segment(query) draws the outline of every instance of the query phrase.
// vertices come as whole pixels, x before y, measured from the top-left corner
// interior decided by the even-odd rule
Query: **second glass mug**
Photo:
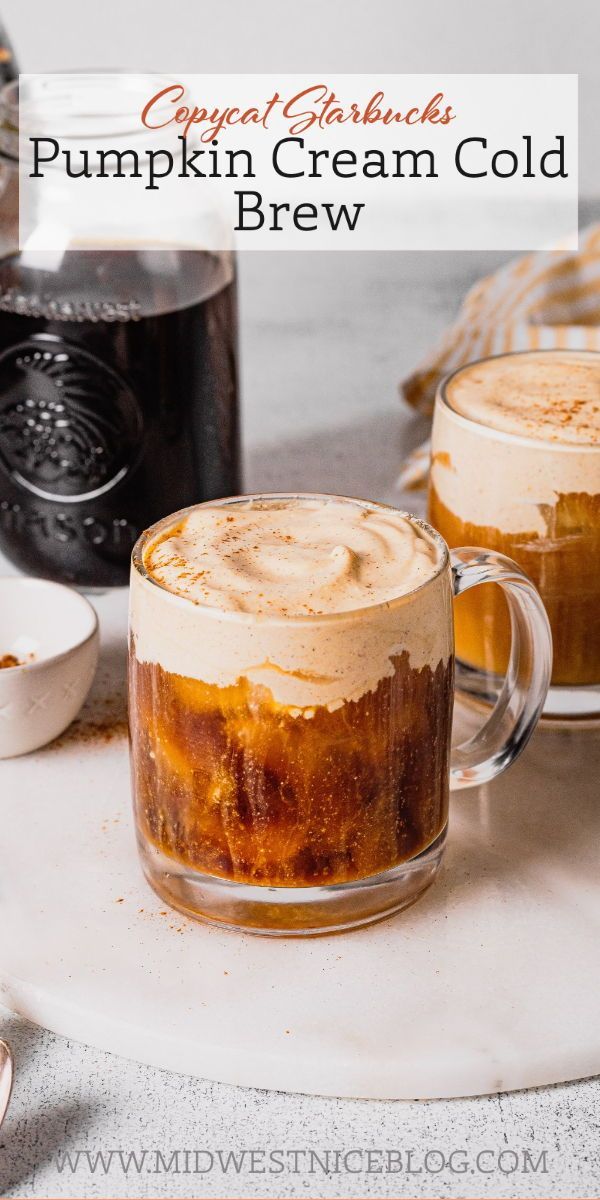
[[[542,717],[561,722],[597,722],[600,717],[600,445],[520,435],[491,427],[456,410],[452,402],[452,390],[474,372],[505,363],[519,371],[521,362],[548,360],[571,364],[572,379],[561,382],[561,392],[577,406],[580,389],[578,369],[582,363],[600,363],[600,355],[596,351],[547,350],[514,352],[466,364],[443,380],[438,390],[434,410],[428,516],[450,546],[468,543],[483,544],[516,559],[539,589],[549,618],[554,646],[551,684]],[[508,658],[511,624],[499,589],[484,589],[461,600],[456,613],[457,680],[461,695],[472,700],[493,701]]]
[[[144,533],[134,549],[131,582],[129,686],[133,792],[139,850],[146,878],[164,901],[189,915],[230,928],[271,935],[312,935],[354,928],[391,915],[415,901],[437,875],[446,842],[449,791],[481,784],[507,768],[524,748],[536,725],[549,687],[552,650],[548,620],[535,586],[511,560],[483,549],[448,549],[440,535],[416,517],[406,518],[437,548],[435,574],[397,599],[346,612],[299,616],[269,616],[205,606],[169,591],[145,570],[146,548],[185,518],[191,509],[170,516]],[[512,644],[505,684],[491,716],[472,738],[451,750],[454,666],[452,597],[486,582],[502,587],[511,612]],[[303,708],[248,677],[258,661],[303,684],[318,672],[324,636],[342,675],[353,680],[351,699]],[[398,515],[395,509],[355,499],[294,494],[228,498],[211,504],[227,508],[253,503],[261,506],[332,501]],[[384,647],[387,667],[375,685],[367,676]],[[214,683],[214,663],[227,661],[232,678]]]

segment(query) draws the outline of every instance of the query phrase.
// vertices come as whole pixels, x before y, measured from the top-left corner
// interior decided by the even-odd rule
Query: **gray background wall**
[[[34,71],[83,68],[127,68],[163,71],[237,71],[335,69],[340,71],[573,72],[580,73],[581,135],[581,191],[585,195],[600,193],[597,131],[600,126],[600,84],[597,65],[600,40],[600,6],[597,0],[428,0],[308,0],[299,5],[276,0],[50,0],[1,0],[0,10],[18,49],[23,69]]]

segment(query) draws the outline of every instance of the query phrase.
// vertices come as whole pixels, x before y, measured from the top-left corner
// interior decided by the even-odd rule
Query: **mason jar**
[[[154,77],[123,75],[119,87],[103,88],[101,76],[32,76],[6,86],[0,96],[0,550],[22,570],[87,588],[127,584],[131,550],[141,531],[171,510],[240,490],[235,269],[232,251],[204,248],[198,205],[192,203],[149,231],[135,229],[135,204],[106,212],[107,243],[86,244],[87,190],[78,209],[63,202],[64,177],[58,165],[49,165],[41,199],[29,213],[19,249],[18,177],[27,128],[46,131],[74,149],[104,137],[140,150],[151,136],[140,121],[141,99],[157,89]],[[48,249],[48,228],[61,221],[60,235]]]

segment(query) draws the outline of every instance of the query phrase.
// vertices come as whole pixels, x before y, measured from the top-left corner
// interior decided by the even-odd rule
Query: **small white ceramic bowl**
[[[21,577],[0,577],[0,661],[7,655],[14,655],[22,665],[0,668],[0,759],[25,754],[46,744],[63,732],[77,714],[87,695],[96,670],[99,643],[98,622],[95,610],[85,598],[71,588],[50,581]]]

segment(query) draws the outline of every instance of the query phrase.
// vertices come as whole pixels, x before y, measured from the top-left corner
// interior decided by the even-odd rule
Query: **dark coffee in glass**
[[[21,569],[84,587],[103,587],[127,583],[131,550],[141,531],[171,510],[239,491],[235,280],[230,254],[162,249],[138,251],[66,249],[62,256],[9,254],[0,263],[0,549]],[[11,203],[6,193],[0,204]]]

